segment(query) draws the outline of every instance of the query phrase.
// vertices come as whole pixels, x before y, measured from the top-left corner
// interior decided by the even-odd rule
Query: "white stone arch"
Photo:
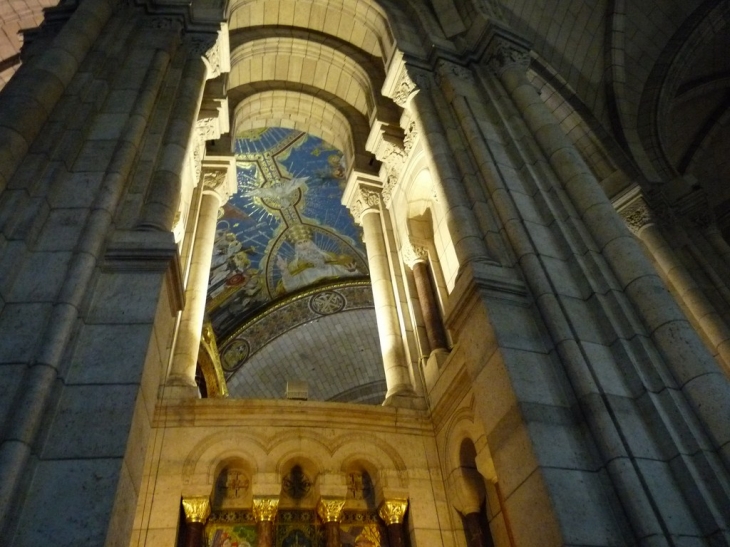
[[[287,82],[309,86],[326,92],[346,102],[367,118],[373,115],[376,103],[375,94],[370,77],[366,70],[352,58],[327,45],[292,37],[267,37],[242,44],[231,53],[231,70],[228,83],[230,89],[258,82]]]
[[[444,430],[448,432],[443,452],[444,471],[449,497],[454,508],[458,510],[462,515],[478,511],[486,496],[486,478],[477,468],[477,459],[484,450],[488,452],[485,435],[481,424],[474,419],[473,398],[469,407],[463,407],[454,413]],[[474,454],[465,454],[465,445],[468,449],[470,444]]]
[[[234,111],[234,136],[247,130],[269,127],[285,127],[312,134],[335,146],[344,153],[350,166],[355,154],[355,147],[351,125],[343,113],[330,103],[313,96],[291,90],[273,90],[257,93],[241,101]]]
[[[386,13],[374,0],[359,0],[355,3],[338,0],[231,0],[228,9],[228,21],[231,29],[272,25],[305,28],[331,35],[350,43],[372,55],[388,60],[395,49],[395,37],[390,27]]]
[[[210,434],[198,442],[188,453],[180,469],[181,480],[185,490],[211,488],[215,481],[222,461],[235,459],[249,463],[252,475],[261,472],[261,461],[265,466],[268,459],[268,451],[266,446],[257,436],[251,435],[239,430],[227,430]]]

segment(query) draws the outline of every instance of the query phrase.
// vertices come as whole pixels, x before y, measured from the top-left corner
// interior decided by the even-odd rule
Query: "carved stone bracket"
[[[324,523],[335,522],[339,522],[342,516],[343,509],[345,504],[345,500],[337,498],[321,498],[318,503],[317,508],[317,512]]]
[[[183,509],[187,523],[205,523],[210,514],[211,510],[209,497],[205,496],[203,497],[184,497],[182,500]]]
[[[253,501],[253,510],[254,516],[257,522],[273,522],[275,518],[278,509],[279,499],[274,497],[255,497]]]
[[[409,502],[405,499],[394,499],[392,500],[384,500],[379,509],[379,515],[387,525],[398,524],[402,523]]]

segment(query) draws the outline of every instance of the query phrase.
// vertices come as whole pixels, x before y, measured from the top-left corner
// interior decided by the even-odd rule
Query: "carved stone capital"
[[[428,251],[426,247],[416,245],[410,242],[408,242],[403,245],[402,251],[402,255],[404,262],[411,270],[419,263],[424,263],[428,261]]]
[[[350,207],[350,210],[357,223],[360,223],[363,215],[369,212],[380,212],[380,192],[374,189],[360,187],[357,192],[357,197]]]
[[[408,504],[408,500],[404,499],[394,499],[392,500],[385,500],[381,505],[378,513],[379,515],[387,525],[398,524],[402,523]]]
[[[227,26],[223,24],[221,29],[216,33],[192,33],[188,35],[188,46],[190,55],[201,57],[207,68],[207,75],[206,79],[210,80],[218,77],[222,73],[230,71],[230,58]]]
[[[277,513],[279,501],[278,497],[254,497],[253,504],[253,510],[254,516],[257,522],[267,521],[268,522],[273,522]]]
[[[221,204],[225,203],[231,195],[235,193],[237,189],[235,161],[235,156],[214,156],[210,155],[205,157],[200,164],[203,187],[203,191],[208,194],[216,194],[220,198]]]
[[[205,496],[203,497],[183,497],[182,502],[184,512],[187,523],[205,523],[210,514],[211,510],[209,497]]]
[[[522,71],[526,71],[530,63],[530,55],[529,50],[508,40],[499,37],[495,37],[489,47],[487,53],[487,61],[489,66],[496,75],[500,76],[506,71],[512,69],[517,69]]]
[[[324,523],[335,522],[339,522],[342,516],[342,512],[345,504],[345,500],[338,498],[321,498],[318,503],[317,508],[317,512]]]
[[[405,65],[404,64],[401,73],[392,95],[393,101],[404,109],[412,95],[421,90],[428,90],[431,86],[432,75],[424,70]]]
[[[474,76],[471,70],[461,65],[448,61],[442,59],[437,62],[436,68],[439,81],[446,79],[456,78],[465,82],[472,83],[474,82]]]
[[[636,235],[647,225],[656,223],[656,219],[648,205],[644,199],[641,198],[634,201],[623,208],[619,212],[629,229]]]

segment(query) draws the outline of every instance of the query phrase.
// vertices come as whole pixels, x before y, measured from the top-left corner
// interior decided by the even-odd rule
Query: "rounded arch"
[[[270,0],[231,0],[228,9],[228,21],[231,29],[255,26],[276,25],[306,28],[332,35],[383,59],[389,59],[395,47],[395,37],[390,27],[385,11],[373,0],[363,0],[356,2],[346,2],[342,0],[280,0],[276,2],[278,9],[272,9]]]
[[[240,102],[234,111],[234,135],[245,131],[267,127],[285,127],[312,134],[335,146],[344,152],[350,165],[355,153],[355,147],[351,126],[346,116],[333,105],[319,98],[303,93],[284,89],[263,91],[250,96]]]
[[[202,481],[206,484],[211,484],[215,479],[215,474],[219,462],[234,458],[249,462],[266,462],[268,455],[267,447],[255,436],[239,431],[220,431],[207,436],[197,443],[190,451],[184,460],[180,471],[183,484]],[[261,471],[255,463],[251,463],[251,472],[255,473]]]
[[[229,76],[229,89],[256,82],[281,81],[316,87],[340,99],[368,118],[374,113],[376,103],[374,90],[368,73],[353,59],[329,46],[291,37],[269,37],[242,44],[231,53],[231,72]]]

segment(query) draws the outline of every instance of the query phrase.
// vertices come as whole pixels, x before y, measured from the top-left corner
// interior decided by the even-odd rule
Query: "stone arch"
[[[231,0],[228,9],[228,20],[231,28],[272,25],[290,26],[310,29],[328,34],[349,42],[375,56],[388,60],[395,47],[395,38],[388,22],[387,15],[377,2],[365,0],[354,3],[344,2],[340,0],[311,0],[307,1],[279,0],[278,9],[272,9],[271,2],[264,0]]]
[[[368,118],[373,114],[376,105],[375,94],[369,75],[355,60],[329,46],[296,38],[276,37],[268,37],[243,44],[231,52],[231,63],[232,67],[229,79],[230,88],[257,82],[281,81],[313,86],[341,99]]]
[[[183,484],[202,483],[210,485],[215,479],[215,474],[221,461],[234,458],[247,462],[266,462],[268,458],[268,449],[256,436],[235,430],[233,431],[220,431],[207,436],[199,442],[190,450],[181,467],[181,476]],[[252,463],[251,472],[255,473],[260,471],[257,465]]]
[[[234,122],[235,134],[248,130],[266,127],[286,127],[312,134],[335,146],[344,152],[349,160],[354,157],[356,148],[350,123],[344,114],[329,102],[314,96],[289,90],[270,90],[251,95],[239,103],[234,112]]]

